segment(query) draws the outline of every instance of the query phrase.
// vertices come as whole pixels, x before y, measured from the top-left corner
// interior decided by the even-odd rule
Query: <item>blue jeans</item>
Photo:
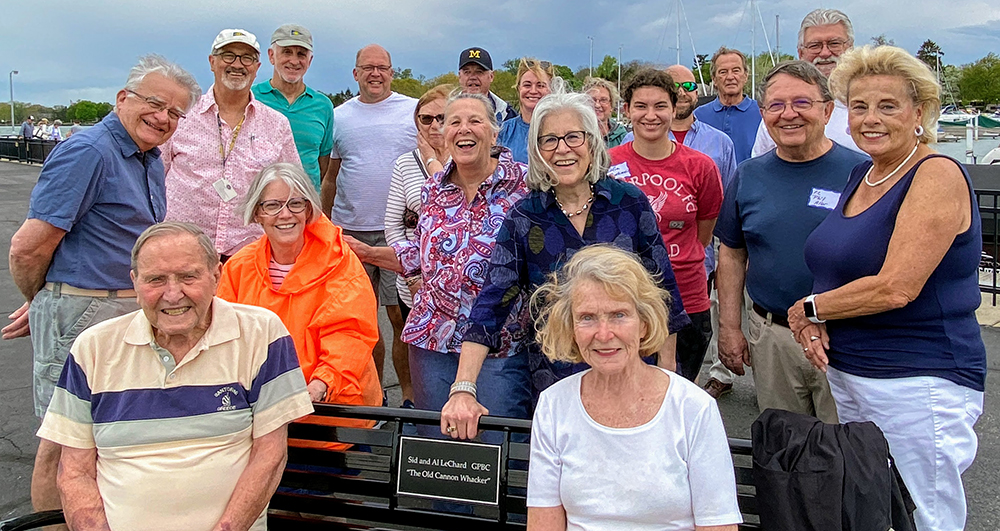
[[[517,355],[501,358],[489,357],[485,359],[477,380],[477,400],[494,416],[531,419],[531,396],[527,358],[524,352]],[[440,411],[448,400],[450,389],[457,373],[459,354],[437,352],[409,345],[410,370],[416,409]],[[417,426],[420,434],[426,436],[440,436],[440,428],[433,426]]]

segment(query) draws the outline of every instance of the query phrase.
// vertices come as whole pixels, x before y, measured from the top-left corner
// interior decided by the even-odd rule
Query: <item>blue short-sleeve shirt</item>
[[[95,126],[72,136],[54,149],[44,165],[30,199],[28,218],[41,220],[67,232],[55,250],[46,278],[46,282],[60,282],[84,289],[132,289],[129,273],[131,250],[139,234],[148,227],[164,219],[166,208],[164,170],[158,147],[142,153],[130,136],[115,113],[111,113]]]
[[[757,101],[745,96],[739,104],[731,106],[724,106],[718,98],[695,109],[694,114],[697,119],[722,131],[733,141],[737,164],[749,159],[755,142],[758,127],[762,120]]]
[[[529,125],[519,115],[502,123],[500,131],[498,135],[497,143],[502,146],[508,148],[511,152],[514,160],[528,165],[528,154],[527,150]]]

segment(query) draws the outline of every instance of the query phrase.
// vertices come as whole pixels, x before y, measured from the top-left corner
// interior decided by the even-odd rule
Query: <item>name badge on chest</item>
[[[835,208],[839,201],[841,193],[833,191],[816,188],[812,188],[812,190],[808,204],[808,206],[832,210]]]
[[[227,179],[221,178],[213,183],[213,187],[223,202],[228,202],[237,197],[237,193]]]

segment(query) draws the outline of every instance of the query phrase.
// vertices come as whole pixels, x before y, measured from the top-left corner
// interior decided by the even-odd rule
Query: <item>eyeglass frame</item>
[[[779,101],[771,102],[763,107],[764,111],[769,114],[780,114],[784,112],[788,106],[797,113],[809,112],[817,103],[827,103],[832,100],[797,99],[790,102]],[[796,104],[799,104],[800,108],[796,108]],[[780,108],[776,107],[780,104]]]
[[[390,65],[387,66],[383,65],[357,65],[354,67],[360,69],[366,73],[371,73],[377,71],[380,73],[392,73],[394,68]]]
[[[177,121],[186,117],[186,113],[180,111],[176,109],[167,108],[167,103],[153,96],[145,96],[131,89],[125,88],[125,92],[138,98],[157,113],[166,110],[170,118]]]
[[[440,122],[443,126],[445,118],[444,113],[435,115],[425,114],[418,114],[417,119],[422,125],[427,126],[431,126],[435,120]]]
[[[311,202],[306,197],[293,197],[282,202],[280,207],[272,213],[268,213],[265,208],[265,203],[279,203],[280,201],[275,199],[257,202],[257,206],[261,215],[272,217],[279,215],[283,209],[287,208],[290,214],[300,214],[306,211],[311,206]],[[297,200],[304,202],[302,207],[299,211],[294,210],[290,203]]]
[[[824,41],[813,41],[802,45],[802,49],[807,50],[813,53],[820,53],[824,47],[828,48],[833,53],[838,54],[847,49],[849,41],[845,39],[835,39],[837,38]]]
[[[571,131],[562,136],[552,135],[542,135],[537,138],[538,148],[540,151],[551,152],[558,150],[559,144],[561,142],[565,143],[568,148],[572,149],[580,147],[586,144],[589,134],[585,131],[579,130],[581,131]],[[576,134],[581,135],[581,140],[579,144],[574,145],[570,144],[568,136]],[[545,142],[554,138],[555,142],[550,149],[544,146]]]
[[[222,62],[228,65],[233,65],[238,58],[241,65],[247,67],[251,66],[259,61],[259,54],[239,54],[229,51],[214,52],[212,56],[219,57]],[[226,58],[227,55],[233,55],[232,59],[227,61]],[[248,64],[244,59],[249,57],[250,61]]]
[[[696,91],[698,88],[698,83],[693,81],[688,81],[684,82],[674,82],[675,88],[683,88],[685,91],[690,92]]]

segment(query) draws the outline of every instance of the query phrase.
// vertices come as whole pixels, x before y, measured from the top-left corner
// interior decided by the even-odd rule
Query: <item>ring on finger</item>
[[[810,336],[810,340],[813,341],[819,340],[821,338],[818,336]]]
[[[457,431],[457,428],[454,426],[448,426],[446,429],[447,432],[450,433]]]
[[[808,347],[804,347],[803,350],[803,352],[808,352],[809,350],[809,348]]]

